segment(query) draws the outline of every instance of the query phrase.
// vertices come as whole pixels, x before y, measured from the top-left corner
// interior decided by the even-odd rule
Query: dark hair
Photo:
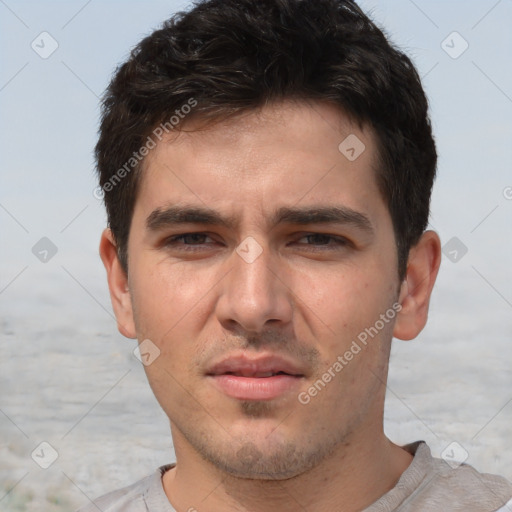
[[[260,107],[273,100],[296,99],[326,101],[335,104],[360,125],[368,124],[376,135],[380,160],[377,172],[378,185],[390,211],[397,245],[399,277],[404,278],[409,250],[416,243],[427,226],[431,191],[435,175],[437,156],[428,113],[428,105],[417,71],[407,56],[393,47],[379,28],[350,0],[207,0],[195,3],[189,12],[179,12],[134,48],[127,62],[117,69],[104,97],[99,139],[96,148],[96,159],[110,226],[116,243],[121,264],[127,270],[127,243],[141,172],[142,153],[162,130],[181,129],[183,124],[172,120],[184,117],[185,105],[194,106],[191,116],[218,119]]]

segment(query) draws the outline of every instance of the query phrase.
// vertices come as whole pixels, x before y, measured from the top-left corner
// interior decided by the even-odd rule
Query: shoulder
[[[473,466],[463,463],[459,465],[452,466],[443,460],[437,458],[433,458],[434,466],[436,472],[439,476],[439,481],[443,483],[448,489],[463,489],[470,495],[481,493],[486,494],[490,494],[501,498],[506,501],[512,497],[512,483],[503,477],[498,475],[478,472]]]
[[[433,458],[427,445],[423,443],[418,446],[418,455],[429,461],[430,469],[417,492],[418,502],[424,501],[430,505],[440,506],[439,511],[449,503],[453,503],[457,510],[485,512],[495,512],[506,504],[512,497],[512,483],[501,476],[484,473],[481,473],[469,464],[460,464],[450,463],[438,458]]]
[[[151,475],[127,487],[110,492],[96,499],[89,504],[79,509],[77,512],[97,512],[99,510],[111,512],[137,512],[147,510],[142,499],[149,486],[152,476]]]
[[[101,510],[105,512],[147,512],[147,498],[152,499],[156,489],[157,494],[162,489],[161,478],[162,474],[173,466],[167,465],[160,468],[152,474],[129,486],[108,493],[96,499],[92,502],[79,509],[77,512],[97,512]]]

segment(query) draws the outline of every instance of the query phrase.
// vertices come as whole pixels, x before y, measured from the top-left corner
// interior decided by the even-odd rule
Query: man
[[[430,297],[440,263],[440,242],[436,233],[426,230],[436,157],[424,92],[411,60],[390,45],[382,33],[351,0],[209,0],[177,15],[140,43],[114,77],[106,94],[96,156],[109,224],[99,244],[119,329],[124,336],[138,339],[149,383],[170,421],[177,461],[129,487],[106,495],[82,510],[135,511],[360,511],[504,511],[512,495],[512,484],[500,477],[481,474],[466,464],[454,469],[441,460],[432,458],[428,445],[420,441],[400,448],[383,435],[383,412],[391,337],[408,340],[417,336],[426,323]]]

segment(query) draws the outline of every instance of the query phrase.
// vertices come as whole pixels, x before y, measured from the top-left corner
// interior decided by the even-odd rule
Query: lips
[[[230,355],[215,364],[210,368],[206,375],[219,390],[230,397],[243,400],[271,400],[289,392],[298,387],[305,374],[300,365],[291,360],[278,356],[270,354],[252,358],[246,354]]]
[[[251,377],[262,378],[269,377],[280,374],[290,375],[299,377],[304,375],[303,371],[298,364],[279,356],[269,355],[251,358],[246,355],[241,354],[230,356],[213,365],[207,373],[209,375],[218,375],[229,374],[244,377]]]
[[[277,375],[290,375],[287,373],[282,371],[276,372],[271,371],[267,372],[255,371],[256,372],[248,371],[236,371],[234,372],[226,372],[225,375],[233,375],[242,377],[263,378],[271,377]]]

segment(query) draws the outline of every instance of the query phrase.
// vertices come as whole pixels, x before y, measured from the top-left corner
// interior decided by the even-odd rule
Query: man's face
[[[370,130],[361,131],[331,105],[286,102],[269,106],[199,131],[191,131],[158,144],[147,159],[133,217],[128,245],[129,265],[128,279],[136,335],[140,341],[150,339],[161,353],[146,369],[153,392],[170,419],[177,456],[192,451],[233,475],[256,478],[288,478],[308,470],[343,444],[361,441],[380,431],[387,363],[393,327],[393,305],[398,297],[397,255],[391,218],[376,183],[376,142]],[[226,226],[197,215],[179,219],[172,210],[200,209],[226,220]],[[325,218],[325,212],[338,213],[336,221]],[[337,147],[350,135],[341,152]],[[192,121],[185,129],[193,130]]]

